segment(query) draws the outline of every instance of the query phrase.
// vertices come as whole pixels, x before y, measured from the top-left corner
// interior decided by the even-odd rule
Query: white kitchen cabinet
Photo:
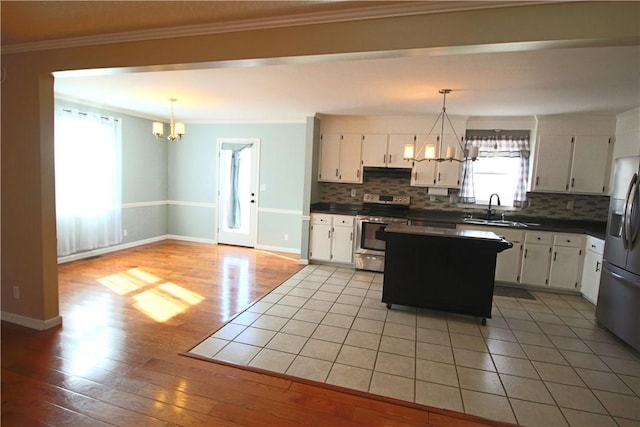
[[[575,290],[579,290],[579,286],[584,262],[583,258],[584,246],[584,237],[581,235],[573,234],[555,233],[549,276],[549,287]]]
[[[340,147],[341,135],[337,134],[322,134],[320,142],[319,164],[318,173],[318,178],[320,181],[339,182]]]
[[[535,168],[532,186],[533,191],[588,194],[606,194],[611,160],[612,146],[610,136],[594,135],[540,135],[537,142]]]
[[[410,185],[413,186],[435,187],[437,183],[437,162],[424,160],[419,162],[414,160],[412,163],[412,169]],[[437,155],[437,137],[433,135],[427,139],[427,135],[413,136],[414,152],[416,156],[420,155],[424,156],[424,151],[418,152],[419,148],[422,147],[425,142],[436,147],[436,157]]]
[[[332,215],[328,214],[311,214],[310,240],[309,247],[309,255],[310,259],[325,261],[331,261],[331,237]]]
[[[320,142],[320,152],[318,181],[353,183],[362,183],[362,144],[361,135],[357,134],[322,134]]]
[[[310,240],[309,246],[310,250],[309,257],[312,260],[351,264],[353,255],[354,245],[354,216],[313,213],[311,216]]]
[[[412,170],[411,181],[412,186],[440,187],[449,188],[459,188],[460,184],[461,163],[457,161],[444,161],[440,162],[424,160],[419,162],[414,161]],[[424,156],[424,151],[423,147],[426,145],[433,145],[435,149],[435,156],[439,158],[446,157],[448,151],[450,151],[454,158],[460,160],[464,157],[462,151],[454,135],[444,135],[445,142],[441,144],[440,137],[436,135],[417,135],[415,139],[414,148],[415,154],[421,149],[419,155]]]
[[[603,260],[604,240],[596,238],[591,236],[587,236],[585,255],[580,289],[583,296],[588,300],[594,304],[597,304],[598,293]]]
[[[535,176],[533,184],[534,191],[567,192],[569,189],[568,183],[570,174],[573,144],[573,137],[562,135],[548,135],[539,137],[537,145]]]
[[[496,273],[495,277],[496,281],[515,283],[520,283],[521,264],[524,246],[524,232],[516,229],[493,229],[494,232],[513,244],[512,248],[499,253],[496,262]]]
[[[525,236],[524,251],[522,261],[521,276],[521,283],[540,286],[547,286],[548,284],[551,256],[553,237],[553,233],[543,232],[526,232]]]
[[[569,188],[570,192],[578,193],[599,194],[606,194],[608,185],[610,160],[612,149],[611,138],[604,136],[585,136],[576,136],[574,147],[571,178]]]
[[[334,215],[333,219],[332,234],[331,257],[331,262],[345,263],[350,264],[353,262],[354,242],[354,217],[338,215]]]
[[[413,143],[413,135],[379,134],[365,134],[362,138],[362,158],[363,166],[376,167],[411,168],[411,162],[403,158],[404,154],[404,148],[407,143]]]
[[[362,136],[362,158],[363,166],[368,167],[387,167],[388,161],[388,134],[367,134]]]

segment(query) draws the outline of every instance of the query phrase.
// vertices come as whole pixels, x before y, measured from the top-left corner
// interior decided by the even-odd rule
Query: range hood
[[[411,168],[398,168],[376,167],[363,167],[363,174],[364,178],[371,177],[399,178],[403,178],[410,179],[411,175]]]

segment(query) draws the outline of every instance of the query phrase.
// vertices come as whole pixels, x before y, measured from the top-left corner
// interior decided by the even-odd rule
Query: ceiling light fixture
[[[175,122],[174,119],[173,107],[173,103],[178,100],[175,98],[169,98],[171,105],[170,128],[170,133],[166,138],[171,141],[181,140],[185,133],[185,124],[181,122]],[[158,139],[163,136],[164,132],[164,123],[160,122],[153,122],[152,127],[152,132],[156,137]]]
[[[404,159],[418,162],[425,161],[435,161],[439,162],[446,161],[452,161],[463,162],[469,159],[476,161],[478,154],[478,147],[468,147],[463,146],[461,140],[457,135],[449,117],[446,111],[446,95],[452,91],[451,89],[442,89],[438,92],[443,95],[443,106],[441,111],[426,137],[423,146],[418,148],[417,143],[405,145],[404,152]],[[457,146],[445,145],[444,142],[445,119],[448,124],[457,142]],[[434,130],[440,121],[440,133],[436,137],[436,142],[434,145],[432,136]],[[457,155],[458,147],[463,155],[463,160],[459,159]],[[446,151],[443,157],[442,148],[446,146]]]

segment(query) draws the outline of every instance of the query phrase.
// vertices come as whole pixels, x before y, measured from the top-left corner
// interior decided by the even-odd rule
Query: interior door
[[[218,243],[251,247],[255,246],[257,231],[257,201],[259,143],[259,139],[218,139],[219,174],[218,179]]]

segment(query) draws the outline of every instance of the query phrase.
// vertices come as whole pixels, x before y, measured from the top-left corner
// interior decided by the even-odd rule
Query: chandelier
[[[428,161],[434,161],[438,162],[449,161],[463,162],[469,159],[475,161],[478,155],[478,147],[467,147],[462,145],[461,140],[457,135],[449,117],[446,111],[446,95],[452,91],[451,89],[442,89],[438,92],[443,95],[443,103],[442,110],[436,119],[427,136],[421,148],[416,145],[419,143],[405,145],[403,159],[417,162]],[[434,134],[434,130],[439,125],[439,133],[437,141],[439,141],[440,148],[444,147],[445,121],[449,126],[457,142],[458,147],[447,146],[446,151],[443,156],[442,149],[438,150],[438,147],[434,144],[429,143],[430,139],[429,137]],[[457,149],[459,148],[463,155],[463,160],[457,159]]]
[[[166,138],[171,141],[181,140],[185,133],[185,124],[181,122],[175,122],[174,119],[173,107],[173,103],[178,100],[175,98],[169,98],[171,104],[170,127],[170,133]],[[152,132],[156,137],[158,139],[163,136],[164,132],[164,123],[160,122],[153,122],[152,127]]]

